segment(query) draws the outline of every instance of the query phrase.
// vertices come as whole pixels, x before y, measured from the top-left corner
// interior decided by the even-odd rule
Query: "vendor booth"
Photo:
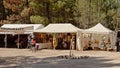
[[[114,49],[114,40],[115,40],[114,36],[114,32],[111,30],[105,27],[100,23],[98,23],[98,24],[88,29],[84,30],[84,35],[88,35],[86,38],[85,36],[83,41],[84,43],[83,42],[84,47],[89,46],[87,47],[92,47],[93,49],[97,49],[95,48],[100,49],[106,50],[107,48],[107,50],[110,49]],[[87,39],[87,43],[86,41]]]
[[[3,41],[1,41],[5,43],[4,44],[5,46],[3,47],[8,47],[8,46],[12,47],[15,46],[19,48],[20,46],[25,45],[24,47],[27,46],[27,38],[28,34],[33,33],[32,31],[38,29],[45,27],[41,24],[3,24],[5,25],[1,26],[0,31],[0,36]],[[2,46],[3,44],[4,43],[0,43]]]
[[[80,50],[81,48],[81,39],[80,41],[81,33],[82,29],[80,29],[72,25],[72,24],[65,23],[63,24],[50,24],[44,28],[43,29],[39,29],[34,31],[35,37],[36,35],[38,39],[41,39],[39,42],[46,44],[47,43],[51,43],[51,45],[48,45],[54,48],[55,47],[57,49],[69,49],[70,47],[69,48],[70,44],[70,40],[72,36],[73,37],[75,44],[74,45],[74,49]]]

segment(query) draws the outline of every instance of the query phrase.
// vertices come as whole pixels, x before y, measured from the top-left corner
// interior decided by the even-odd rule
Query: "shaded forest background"
[[[34,23],[40,23],[46,25],[48,25],[50,23],[71,23],[76,26],[80,28],[85,29],[93,26],[97,24],[97,23],[101,23],[105,26],[113,30],[117,29],[115,28],[120,28],[120,0],[0,0],[0,25],[7,23],[13,24],[14,23],[21,23],[19,24],[27,23],[25,24]]]

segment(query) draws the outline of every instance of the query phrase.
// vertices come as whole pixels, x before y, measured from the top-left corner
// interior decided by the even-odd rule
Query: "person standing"
[[[30,34],[27,38],[27,42],[28,44],[27,48],[31,48],[31,37]]]
[[[53,39],[53,49],[55,49],[57,45],[57,42],[55,36]]]
[[[36,41],[34,37],[31,41],[32,47],[32,52],[36,50],[35,49]]]
[[[116,50],[117,52],[120,51],[120,43],[119,39],[117,39],[116,46]]]
[[[72,37],[70,41],[70,56],[73,56],[74,44],[75,46],[74,38]]]

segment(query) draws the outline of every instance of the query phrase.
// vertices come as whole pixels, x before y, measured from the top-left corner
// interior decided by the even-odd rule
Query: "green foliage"
[[[31,15],[30,20],[32,23],[37,23],[35,24],[40,23],[41,23],[45,25],[49,24],[46,22],[48,22],[47,18],[39,16],[32,16]]]
[[[105,13],[104,21],[105,21],[107,27],[111,29],[116,29],[116,26],[119,26],[114,24],[118,23],[117,16],[118,18],[118,13],[117,13],[120,6],[120,1],[118,0],[103,0],[102,3],[103,3],[102,6],[102,12]]]
[[[107,27],[111,29],[116,29],[117,25],[118,26],[120,27],[120,0],[0,0],[0,4],[4,4],[0,6],[1,11],[0,12],[0,20],[4,20],[5,21],[1,23],[30,23],[31,20],[31,23],[40,23],[46,25],[50,23],[71,23],[78,27],[83,28],[87,28],[91,27],[95,25],[99,22],[103,24]],[[8,20],[5,20],[6,19]]]
[[[116,29],[114,28],[118,25],[115,23],[119,23],[119,21],[115,18],[118,18],[120,15],[118,13],[120,5],[120,1],[118,0],[91,0],[91,3],[90,0],[76,0],[75,6],[75,10],[74,12],[75,18],[74,18],[77,23],[79,23],[79,26],[82,28],[87,28],[88,26],[92,27],[93,26],[100,21],[100,22],[106,26],[107,27],[111,29]],[[89,26],[89,22],[90,20],[90,24]],[[100,11],[99,9],[100,7]]]

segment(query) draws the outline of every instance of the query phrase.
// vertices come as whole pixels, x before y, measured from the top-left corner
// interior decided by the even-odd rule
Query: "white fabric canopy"
[[[32,26],[34,30],[39,29],[45,27],[41,24],[5,24],[2,26],[0,27],[2,28],[15,29],[22,28],[31,27]]]
[[[49,25],[42,29],[34,30],[34,32],[48,33],[75,33],[79,31],[81,31],[83,30],[76,27],[71,24],[49,24]]]
[[[98,24],[88,29],[84,30],[85,33],[93,33],[104,34],[108,34],[112,32],[113,32],[113,31],[105,27],[100,23],[98,23]]]
[[[76,40],[77,44],[76,42],[77,45],[76,46],[77,50],[80,50],[81,47],[80,38],[79,36],[81,36],[77,34],[80,34],[82,30],[83,29],[80,29],[71,24],[66,23],[64,24],[50,24],[44,28],[42,29],[34,30],[34,32],[43,33],[76,33],[77,38],[76,36]]]
[[[9,33],[14,34],[12,33],[17,34],[28,34],[37,29],[40,29],[44,27],[42,24],[3,24],[5,25],[1,26],[1,29],[0,34],[11,34]]]
[[[18,34],[18,41],[21,39],[20,38],[20,34],[29,34],[34,30],[39,29],[45,27],[41,24],[3,24],[5,25],[1,26],[0,30],[0,34],[5,34],[5,39],[4,37],[5,41],[5,47],[7,47],[7,34],[13,34],[11,35]],[[19,43],[19,42],[18,43],[18,49],[20,44]]]
[[[111,44],[110,45],[113,49],[114,44],[113,46],[114,42],[113,39],[114,41],[114,32],[111,30],[105,27],[100,23],[98,23],[98,24],[88,29],[84,30],[84,33],[91,33],[93,35],[91,36],[95,38],[94,39],[99,41],[100,42],[98,46],[97,44],[98,47],[102,47],[101,42],[102,44],[102,39],[103,37],[101,36],[105,36],[107,38],[105,40],[107,43],[110,37],[110,40]],[[95,35],[96,33],[96,37]],[[85,43],[86,43],[86,42],[85,41]]]

